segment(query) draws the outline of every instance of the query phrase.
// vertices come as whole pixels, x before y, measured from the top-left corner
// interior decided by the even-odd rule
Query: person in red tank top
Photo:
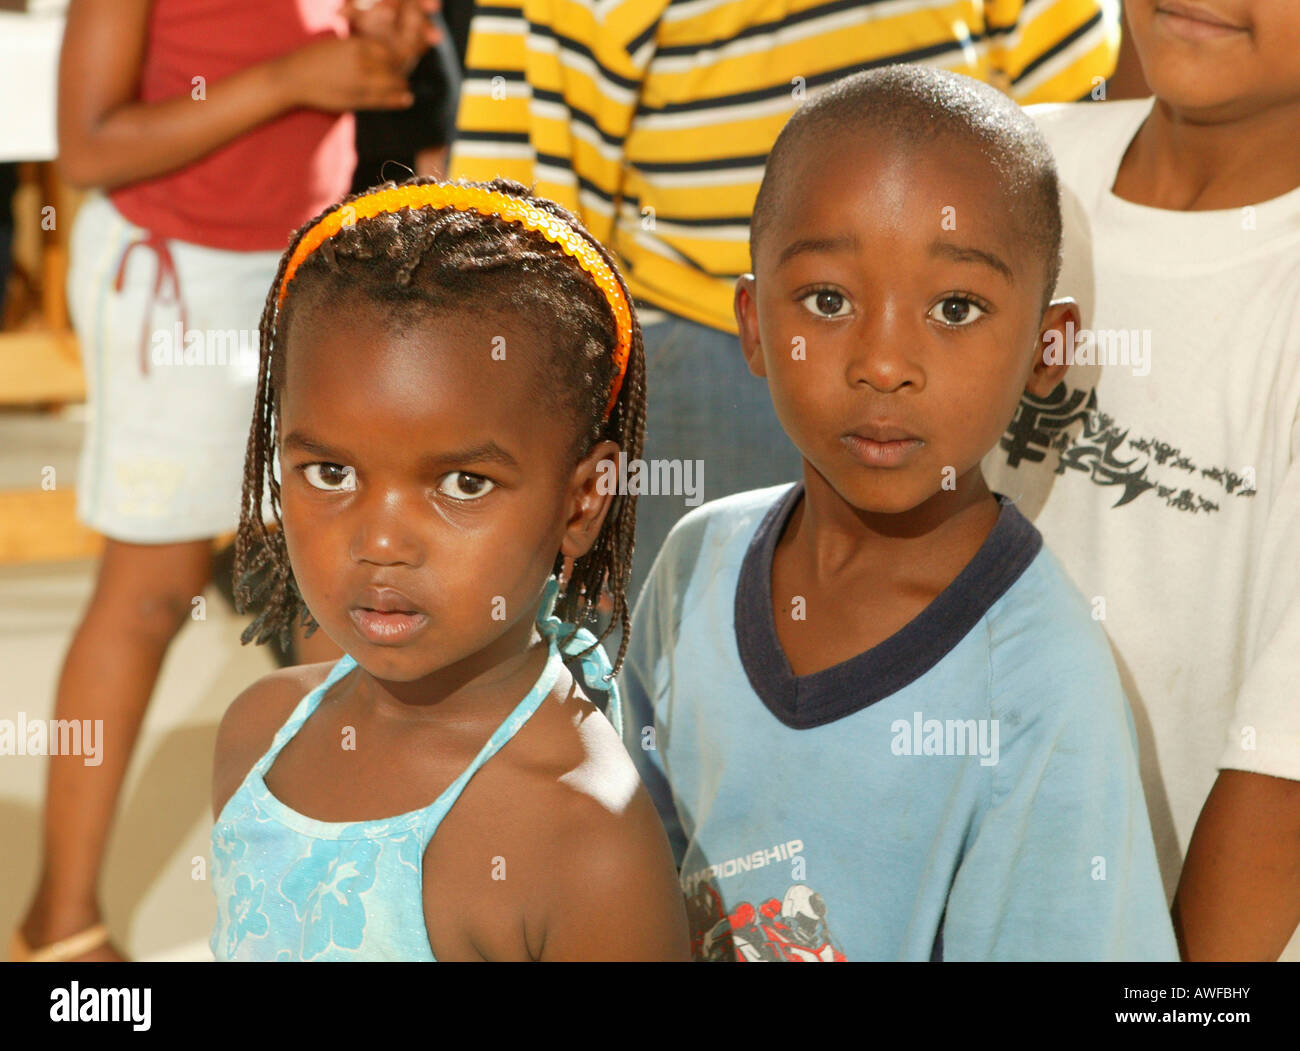
[[[110,190],[111,202],[128,219],[165,237],[233,251],[282,250],[290,232],[345,194],[354,162],[352,114],[300,107],[284,110],[178,168]],[[189,98],[191,111],[207,103],[206,87],[256,65],[270,63],[318,41],[328,51],[337,50],[347,27],[336,0],[308,0],[268,4],[261,0],[155,0],[150,9],[138,98],[144,104]]]
[[[123,960],[110,943],[97,901],[98,873],[129,756],[168,646],[212,576],[214,538],[235,528],[257,374],[243,355],[228,363],[224,337],[253,337],[279,258],[294,231],[348,193],[355,162],[353,110],[404,109],[412,104],[407,75],[439,34],[428,18],[438,0],[71,0],[59,72],[59,169],[65,181],[90,191],[73,224],[68,299],[87,375],[88,420],[77,484],[78,518],[107,538],[93,597],[74,635],[59,680],[55,718],[102,720],[100,763],[91,767],[76,756],[50,757],[40,884],[10,947],[13,959]],[[308,660],[338,659],[329,640],[315,638],[298,652]]]

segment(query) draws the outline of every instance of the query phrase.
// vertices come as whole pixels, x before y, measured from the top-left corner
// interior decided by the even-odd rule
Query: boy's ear
[[[759,378],[766,377],[766,372],[759,335],[755,291],[755,279],[753,273],[746,273],[739,276],[736,283],[733,304],[742,350],[751,373]]]
[[[617,443],[608,440],[597,443],[575,467],[570,488],[569,514],[560,548],[561,554],[572,559],[580,558],[588,552],[597,540],[616,493],[618,472],[617,459],[620,449]]]
[[[1043,399],[1064,379],[1072,361],[1076,338],[1081,326],[1081,315],[1078,305],[1072,298],[1065,297],[1051,301],[1041,323],[1031,371],[1026,384],[1026,392]]]

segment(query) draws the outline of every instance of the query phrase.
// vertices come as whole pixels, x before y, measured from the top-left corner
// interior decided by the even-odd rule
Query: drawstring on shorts
[[[155,280],[143,318],[140,351],[140,367],[142,375],[149,375],[149,331],[156,304],[160,302],[177,306],[180,312],[182,334],[187,330],[185,307],[180,288],[178,273],[166,238],[153,231],[144,231],[142,235],[128,243],[123,251],[114,282],[114,289],[118,294],[123,291],[128,259],[133,249],[142,245],[153,249],[158,259]],[[170,279],[171,295],[163,298],[164,279]]]

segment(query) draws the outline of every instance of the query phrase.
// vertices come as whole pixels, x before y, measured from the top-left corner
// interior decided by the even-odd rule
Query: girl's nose
[[[358,509],[358,522],[352,539],[350,555],[354,561],[385,565],[402,564],[416,566],[423,562],[423,546],[416,530],[410,525],[415,519],[415,511],[406,505],[400,493],[388,492],[376,496]]]

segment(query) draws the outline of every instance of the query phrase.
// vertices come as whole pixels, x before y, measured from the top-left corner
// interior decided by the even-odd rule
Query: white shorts
[[[75,220],[71,238],[68,282],[69,310],[78,339],[87,383],[87,419],[77,481],[77,518],[109,538],[132,543],[172,543],[208,539],[235,529],[239,521],[245,456],[252,421],[258,365],[258,327],[265,301],[279,264],[280,252],[231,252],[168,239],[160,247],[139,243],[149,232],[126,220],[102,192],[88,195]],[[114,283],[129,248],[120,291]],[[175,283],[166,264],[168,254],[174,265]],[[268,493],[262,506],[271,519]]]

